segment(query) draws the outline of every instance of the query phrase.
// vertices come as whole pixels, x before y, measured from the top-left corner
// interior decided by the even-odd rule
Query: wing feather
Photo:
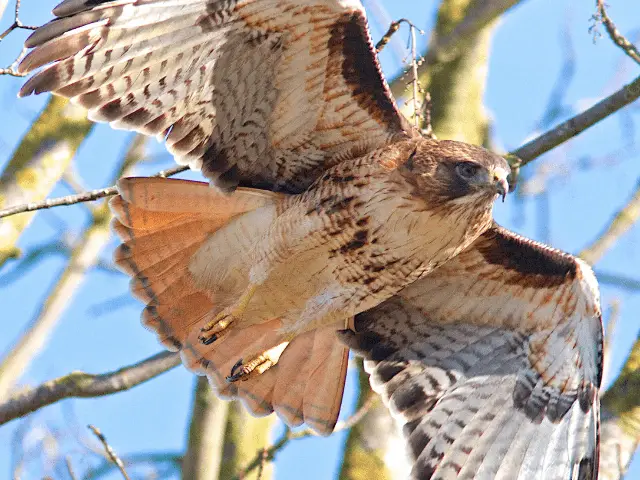
[[[599,389],[602,366],[602,330],[597,282],[588,266],[579,259],[526,239],[495,225],[463,253],[377,307],[355,317],[353,329],[340,332],[345,343],[364,356],[372,387],[381,394],[393,415],[404,425],[403,429],[413,461],[412,477],[423,479],[597,479],[599,436]]]
[[[177,161],[201,171],[222,189],[234,189],[238,184],[297,193],[307,188],[325,169],[345,159],[360,156],[409,134],[410,127],[399,113],[384,80],[368,32],[364,9],[359,0],[66,0],[53,10],[57,18],[34,32],[25,44],[32,49],[19,66],[21,73],[37,71],[22,87],[21,96],[49,91],[68,97],[88,109],[91,120],[109,122],[115,128],[133,130],[162,138]]]

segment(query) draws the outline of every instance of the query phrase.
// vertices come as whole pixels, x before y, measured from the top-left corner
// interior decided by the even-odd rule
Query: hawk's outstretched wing
[[[65,0],[53,10],[58,18],[35,31],[25,44],[33,49],[19,66],[22,73],[44,67],[22,87],[21,95],[50,91],[70,98],[88,109],[92,120],[109,122],[113,127],[134,130],[164,139],[177,161],[199,169],[222,189],[231,189],[239,184],[294,193],[306,189],[325,168],[346,158],[360,156],[404,136],[409,128],[397,109],[381,73],[368,33],[364,9],[359,0]]]
[[[354,329],[340,332],[346,343],[364,356],[372,387],[383,396],[393,415],[401,421],[414,463],[412,477],[422,479],[596,479],[598,466],[599,388],[602,364],[602,332],[597,283],[590,269],[582,261],[494,226],[474,243],[472,247],[382,305],[356,317]]]

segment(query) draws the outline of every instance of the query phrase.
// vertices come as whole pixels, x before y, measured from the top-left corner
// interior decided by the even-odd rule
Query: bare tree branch
[[[134,364],[123,367],[115,371],[102,374],[90,374],[82,372],[73,372],[65,376],[48,381],[34,388],[24,388],[15,393],[7,400],[0,404],[0,425],[29,414],[66,398],[90,398],[108,395],[127,390],[147,381],[179,365],[181,361],[177,353],[169,352],[162,352]]]
[[[44,201],[18,205],[0,210],[0,218],[6,217],[22,213],[62,206],[67,206],[85,202],[89,202],[118,194],[116,186],[112,186],[104,188],[85,192],[73,195],[44,200]],[[179,166],[163,170],[151,176],[154,177],[170,177],[185,171],[189,170],[189,166]]]
[[[564,122],[515,150],[510,154],[520,159],[522,167],[541,155],[581,133],[588,128],[636,100],[640,95],[640,76],[627,85],[583,112]]]
[[[632,197],[621,210],[618,211],[604,231],[591,245],[583,250],[579,255],[583,259],[592,264],[596,263],[600,260],[607,250],[609,250],[617,240],[629,230],[640,218],[640,180]]]
[[[606,11],[604,0],[596,0],[597,13],[591,17],[595,24],[590,29],[590,31],[594,31],[598,23],[602,23],[604,26],[613,42],[621,48],[625,53],[628,56],[640,65],[640,53],[636,47],[620,33],[613,21],[611,20]]]
[[[125,480],[130,480],[123,463],[121,459],[117,455],[113,449],[108,443],[106,438],[98,428],[92,425],[88,425],[88,427],[96,436],[103,445],[108,458],[112,462],[116,465]]]

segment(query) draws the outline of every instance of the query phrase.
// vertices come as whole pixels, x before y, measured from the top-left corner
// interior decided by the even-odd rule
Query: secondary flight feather
[[[506,160],[481,148],[458,142],[424,139],[399,113],[382,75],[368,32],[364,10],[359,0],[66,0],[53,10],[57,18],[35,31],[25,44],[32,49],[19,66],[21,73],[35,72],[21,90],[21,95],[51,91],[88,108],[90,119],[161,138],[178,162],[200,170],[214,186],[182,180],[123,178],[111,203],[114,229],[124,242],[115,253],[116,263],[132,277],[131,292],[146,303],[142,319],[168,348],[180,351],[186,366],[208,377],[220,395],[241,398],[254,414],[278,413],[290,426],[306,423],[322,434],[331,433],[340,410],[349,346],[366,357],[373,385],[405,428],[417,478],[597,478],[598,389],[601,369],[601,331],[597,284],[585,263],[497,228],[492,219],[492,202],[508,192]]]

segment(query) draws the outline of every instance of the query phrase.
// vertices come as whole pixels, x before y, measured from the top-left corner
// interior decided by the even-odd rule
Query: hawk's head
[[[467,202],[478,203],[493,202],[497,196],[501,196],[503,200],[509,189],[507,178],[510,172],[509,165],[504,158],[481,147],[455,141],[436,141],[424,139],[417,143],[415,148],[398,171],[414,186],[413,194],[424,198],[432,205],[454,201],[458,204]]]

